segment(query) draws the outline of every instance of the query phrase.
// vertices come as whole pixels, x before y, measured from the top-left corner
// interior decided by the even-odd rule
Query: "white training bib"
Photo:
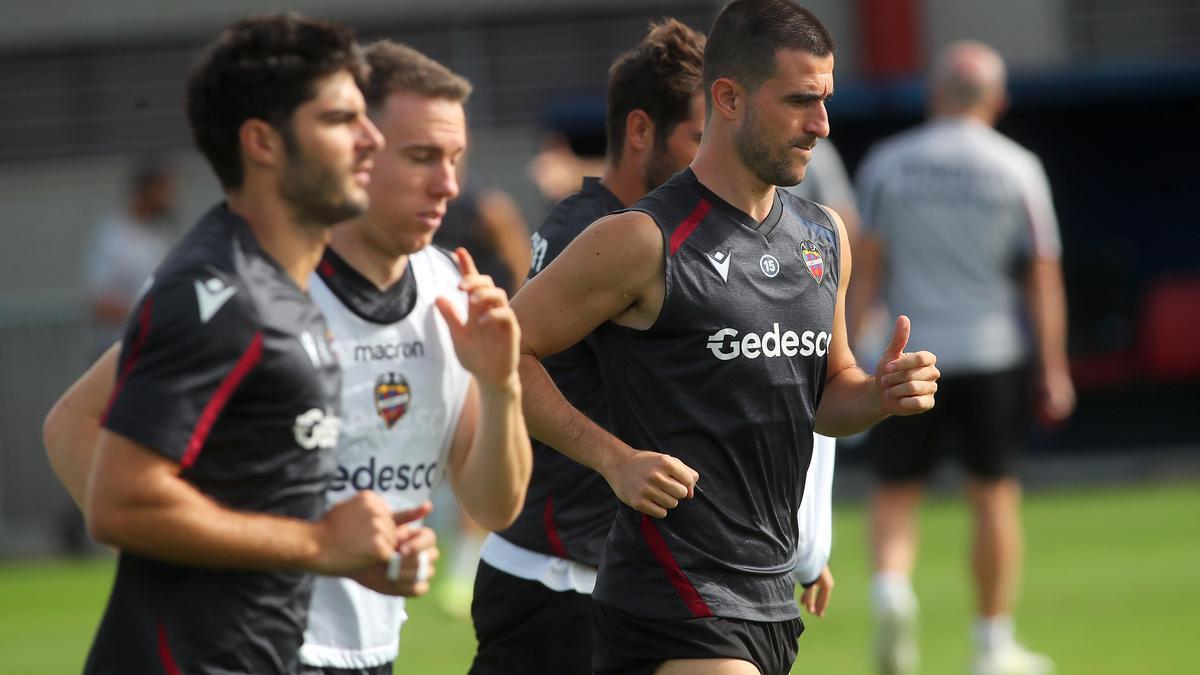
[[[466,296],[457,288],[461,275],[452,260],[432,246],[410,255],[410,269],[417,287],[415,307],[404,319],[390,325],[368,322],[341,302],[317,274],[311,276],[311,293],[333,332],[333,346],[343,371],[342,404],[343,424],[335,455],[339,471],[327,494],[331,507],[362,490],[374,490],[396,511],[412,508],[427,500],[445,476],[449,451],[471,378],[457,360],[447,327],[433,301],[440,295],[452,299],[461,317],[466,315]],[[345,578],[317,577],[300,658],[305,665],[354,669],[373,667],[393,661],[397,657],[400,627],[405,619],[404,598],[381,595]]]

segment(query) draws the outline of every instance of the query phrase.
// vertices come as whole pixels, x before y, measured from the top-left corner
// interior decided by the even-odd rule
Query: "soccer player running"
[[[511,673],[561,675],[592,673],[592,592],[604,542],[618,504],[604,476],[544,444],[535,441],[533,476],[522,512],[510,529],[489,535],[483,545],[471,608],[479,648],[470,672],[477,675]],[[693,161],[704,129],[704,103],[701,78],[704,36],[673,19],[654,26],[636,47],[618,57],[609,70],[607,128],[610,148],[602,177],[585,178],[581,190],[559,201],[532,239],[533,260],[530,275],[535,277],[583,230],[598,218],[631,205]],[[610,425],[603,381],[593,347],[587,339],[543,361],[545,368],[569,403],[606,429]]]
[[[534,474],[523,510],[511,529],[489,535],[483,547],[472,607],[478,647],[471,673],[590,673],[592,645],[592,591],[603,545],[618,504],[603,476],[538,441],[534,442]],[[704,101],[701,80],[704,36],[673,19],[654,26],[638,46],[617,58],[610,70],[607,123],[611,149],[602,178],[585,178],[582,189],[558,203],[533,238],[533,276],[552,261],[585,227],[608,213],[628,207],[693,161],[703,129]],[[807,586],[801,602],[814,613],[823,614],[834,582],[826,566],[829,552],[829,489],[812,493],[814,487],[832,479],[832,450],[813,479],[806,482],[800,520],[802,556],[796,577]],[[609,425],[601,375],[593,349],[586,340],[542,362],[566,400],[603,426]]]
[[[351,574],[389,559],[402,533],[384,500],[364,492],[325,513],[324,490],[334,468],[330,451],[337,437],[340,371],[327,342],[327,325],[305,291],[333,224],[364,212],[373,157],[383,142],[367,114],[357,82],[362,66],[351,32],[343,26],[289,15],[266,15],[231,24],[205,52],[189,76],[186,108],[196,142],[227,193],[225,201],[211,209],[167,258],[135,308],[125,338],[113,392],[98,428],[76,432],[96,439],[80,462],[56,465],[83,500],[92,536],[121,550],[113,591],[84,669],[88,673],[294,673],[315,574]]]
[[[448,201],[458,193],[455,166],[466,150],[465,102],[471,85],[442,65],[403,45],[382,41],[364,50],[371,71],[363,87],[368,111],[386,138],[387,148],[376,157],[369,189],[370,205],[364,214],[334,228],[330,245],[311,280],[312,296],[336,335],[332,348],[344,370],[341,400],[345,421],[334,455],[339,467],[328,494],[331,502],[340,503],[361,490],[374,490],[407,521],[428,513],[427,497],[446,475],[468,514],[489,528],[501,529],[511,523],[520,508],[532,461],[521,409],[516,367],[519,330],[502,290],[474,272],[473,260],[461,249],[453,257],[429,246]],[[425,593],[436,552],[432,530],[412,524],[397,537],[399,572],[390,576],[384,565],[375,565],[349,579],[318,577],[300,656],[305,673],[390,673],[398,651],[398,637],[405,615],[403,597]],[[47,446],[58,466],[87,462],[83,430],[93,429],[112,382],[116,350],[112,350],[63,397],[47,424]],[[83,488],[60,472],[72,494]]]
[[[332,502],[350,498],[357,490],[376,489],[395,511],[419,507],[445,475],[468,516],[488,529],[504,529],[514,520],[522,505],[533,462],[521,408],[517,370],[519,330],[504,291],[476,271],[471,257],[461,248],[453,258],[430,244],[450,200],[460,193],[455,168],[466,152],[467,138],[464,104],[472,88],[467,81],[431,59],[403,45],[383,41],[365,49],[370,72],[364,91],[369,112],[388,141],[371,174],[370,206],[364,216],[337,227],[313,285],[314,297],[334,329],[334,346],[345,371],[342,400],[346,421],[335,455],[341,467],[329,493]],[[386,597],[346,578],[318,578],[301,658],[310,673],[390,673],[398,652],[400,628],[406,617],[403,597]],[[400,560],[401,579],[389,583],[376,567],[372,579],[357,578],[388,595],[419,595],[427,590],[419,552],[411,550]]]
[[[832,92],[833,41],[815,16],[787,0],[740,0],[722,10],[709,35],[703,62],[707,123],[695,162],[624,212],[602,218],[583,232],[512,300],[523,331],[521,371],[533,436],[602,473],[623,503],[611,528],[596,582],[594,668],[597,673],[787,673],[802,629],[791,576],[796,556],[796,517],[815,430],[834,436],[857,432],[892,414],[913,414],[932,408],[938,373],[930,352],[905,353],[909,322],[902,316],[872,378],[856,366],[844,331],[844,296],[851,270],[844,230],[835,213],[774,189],[801,181],[813,146],[829,131],[824,102]],[[614,436],[564,401],[539,362],[590,335],[599,358]]]

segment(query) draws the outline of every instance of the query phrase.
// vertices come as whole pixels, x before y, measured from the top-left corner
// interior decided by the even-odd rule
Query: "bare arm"
[[[578,342],[602,323],[610,320],[636,329],[647,329],[656,319],[663,297],[663,241],[657,226],[646,214],[627,212],[602,218],[582,233],[546,268],[524,286],[511,303],[523,330],[519,371],[525,397],[524,408],[531,435],[605,476],[619,498],[634,508],[658,518],[691,494],[699,475],[677,459],[659,453],[634,449],[601,428],[565,400],[539,361]]]
[[[903,351],[909,337],[910,325],[907,317],[899,317],[891,340],[880,359],[874,376],[868,375],[857,364],[849,347],[846,328],[846,295],[850,282],[852,262],[846,230],[835,213],[841,245],[841,274],[828,357],[826,387],[817,413],[816,432],[832,436],[850,435],[866,429],[892,414],[905,415],[917,414],[933,408],[936,381],[940,374],[935,367],[936,357],[928,352],[907,353]]]
[[[101,430],[89,477],[85,513],[90,533],[96,540],[136,553],[180,563],[227,568],[272,569],[304,569],[324,574],[348,574],[389,558],[396,543],[396,527],[386,503],[375,493],[363,492],[334,508],[317,523],[279,516],[235,511],[218,504],[180,476],[180,464],[119,434]]]
[[[487,530],[498,531],[507,528],[516,518],[522,508],[532,469],[532,454],[521,408],[520,386],[514,372],[513,384],[499,387],[487,387],[485,392],[473,381],[468,393],[455,435],[451,452],[450,479],[459,502],[469,517]]]
[[[355,571],[384,553],[378,547],[399,534],[385,505],[376,495],[356,497],[351,505],[334,509],[318,524],[288,518],[231,511],[212,501],[179,476],[179,464],[122,436],[101,430],[100,418],[114,386],[119,344],[109,349],[60,399],[46,419],[43,436],[55,472],[88,517],[89,530],[97,540],[143,554],[184,563],[228,567],[273,568],[302,568],[331,574]]]
[[[57,401],[45,419],[43,427],[43,440],[51,467],[76,504],[82,510],[85,504],[87,481],[99,433],[99,421],[114,383],[121,344],[117,343],[108,349]]]
[[[1066,347],[1067,335],[1067,306],[1060,261],[1056,258],[1035,258],[1030,265],[1026,287],[1027,302],[1031,316],[1034,340],[1038,356],[1039,414],[1045,422],[1056,423],[1066,419],[1074,409],[1075,393],[1070,373]]]
[[[510,271],[513,287],[506,291],[513,293],[520,287],[529,271],[531,258],[528,228],[516,204],[510,196],[500,191],[493,190],[481,195],[479,207],[480,220],[501,260]]]
[[[520,512],[532,470],[532,453],[521,405],[521,387],[516,370],[521,331],[503,290],[495,287],[489,278],[479,275],[469,254],[462,248],[455,251],[463,277],[460,287],[468,293],[468,313],[461,321],[449,300],[439,298],[438,307],[449,328],[459,360],[473,376],[451,447],[449,472],[455,493],[467,514],[482,526],[494,530],[506,529]]]

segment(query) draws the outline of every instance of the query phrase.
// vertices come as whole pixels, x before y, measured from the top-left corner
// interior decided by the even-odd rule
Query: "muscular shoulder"
[[[622,207],[620,203],[603,191],[595,189],[585,189],[565,197],[556,204],[531,239],[533,255],[530,275],[534,275],[551,262],[584,230],[595,221]]]
[[[620,207],[594,192],[588,191],[582,191],[571,194],[559,201],[538,230],[546,237],[558,236],[569,240],[577,235],[592,223]]]
[[[635,274],[647,268],[654,270],[659,268],[664,248],[663,234],[659,225],[651,215],[642,211],[630,210],[616,213],[602,217],[587,227],[576,239],[572,246],[579,249],[576,256],[592,258],[589,264],[606,266],[616,274]]]
[[[246,339],[261,327],[260,315],[247,285],[234,274],[211,265],[195,265],[176,269],[155,280],[145,294],[139,311],[144,311],[153,328],[153,339],[157,341],[168,340],[182,347],[189,345],[202,352],[216,355],[227,349],[238,351],[244,349]]]
[[[585,304],[596,310],[601,320],[606,320],[640,301],[656,282],[661,285],[664,246],[661,230],[650,215],[637,211],[623,211],[603,217],[590,225],[570,243],[558,257],[524,287],[514,300],[514,308],[532,302],[537,307],[548,301],[578,305]]]
[[[273,274],[252,281],[246,278],[247,263],[239,264],[238,246],[231,233],[217,220],[207,216],[191,231],[157,271],[144,290],[138,311],[143,313],[154,329],[150,337],[153,342],[168,341],[182,350],[189,345],[203,353],[214,354],[226,348],[239,351],[244,348],[246,339],[261,327],[261,315],[255,295],[270,295],[269,283],[279,283]],[[127,337],[137,336],[132,329]],[[257,261],[259,266],[268,266],[262,261]]]

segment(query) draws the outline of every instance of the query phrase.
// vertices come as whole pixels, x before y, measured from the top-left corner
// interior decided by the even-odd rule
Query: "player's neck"
[[[691,167],[700,183],[726,202],[747,214],[756,221],[760,222],[766,218],[773,205],[775,186],[763,182],[748,169],[738,158],[731,141],[722,148],[715,143],[702,143]]]
[[[642,173],[637,166],[637,162],[626,154],[618,162],[606,161],[604,171],[599,182],[607,189],[626,207],[630,206],[646,194],[648,190]]]
[[[384,252],[383,247],[372,244],[367,235],[367,230],[360,221],[352,221],[335,226],[329,245],[332,250],[348,264],[380,290],[386,290],[399,281],[405,273],[408,263],[408,255],[395,256]]]
[[[297,223],[280,197],[276,195],[248,189],[227,193],[227,202],[231,211],[245,220],[259,245],[267,255],[276,261],[299,288],[307,290],[309,278],[319,263],[330,234],[330,228]]]

